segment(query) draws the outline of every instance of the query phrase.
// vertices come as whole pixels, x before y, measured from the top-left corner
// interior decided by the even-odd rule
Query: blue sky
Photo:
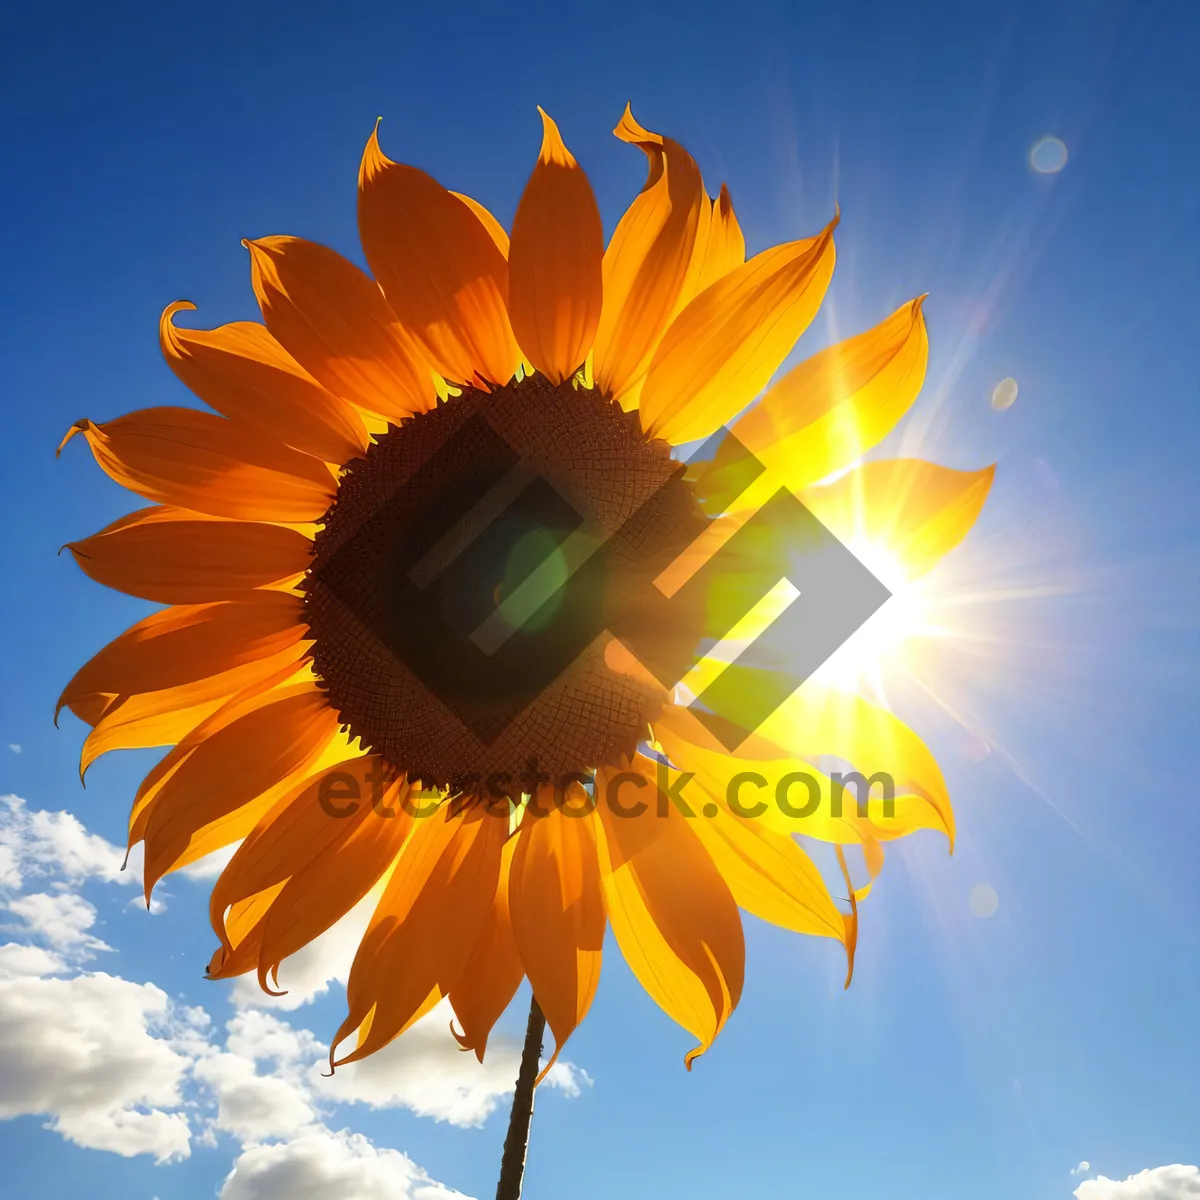
[[[1188,768],[1196,734],[1198,538],[1193,484],[1200,432],[1194,345],[1200,308],[1199,11],[1189,4],[945,4],[432,5],[59,6],[9,15],[0,56],[3,191],[0,379],[6,458],[0,765],[0,809],[0,943],[39,948],[0,954],[0,1147],[6,1194],[188,1199],[223,1196],[270,1200],[286,1166],[337,1196],[490,1196],[494,1191],[521,1002],[506,1017],[496,1065],[475,1073],[435,1022],[332,1093],[309,1070],[341,1016],[336,947],[297,968],[296,1009],[269,1009],[201,976],[211,950],[205,879],[169,878],[162,911],[148,916],[112,868],[132,793],[154,754],[110,756],[78,786],[79,723],[51,724],[55,697],[76,666],[148,608],[90,583],[57,548],[136,506],[73,445],[57,464],[52,450],[72,421],[185,399],[157,351],[156,320],[165,303],[187,297],[208,325],[256,316],[241,238],[289,232],[327,243],[361,262],[354,225],[357,160],[377,115],[384,150],[481,199],[508,224],[538,147],[537,103],[551,112],[592,181],[608,231],[642,182],[643,159],[609,135],[624,105],[693,151],[712,191],[728,181],[751,251],[817,231],[840,203],[839,268],[824,311],[800,344],[804,353],[872,325],[909,297],[929,291],[930,377],[900,444],[957,467],[998,463],[996,486],[972,539],[943,564],[938,586],[966,635],[919,648],[924,688],[896,682],[892,699],[939,755],[957,808],[961,845],[952,859],[930,834],[896,850],[864,910],[856,984],[843,995],[836,949],[747,920],[748,981],[738,1014],[690,1075],[681,1066],[689,1041],[643,994],[615,952],[555,1086],[539,1095],[526,1196],[742,1195],[945,1200],[1172,1200],[1195,1195],[1200,1138],[1198,818]],[[1027,153],[1046,134],[1063,139],[1070,159],[1057,175],[1032,172]],[[1010,375],[1020,384],[1015,406],[993,412],[991,389]],[[995,914],[975,916],[969,898],[980,885],[995,890]]]

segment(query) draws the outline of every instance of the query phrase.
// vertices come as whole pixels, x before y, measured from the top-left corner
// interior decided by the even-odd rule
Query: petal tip
[[[542,163],[568,167],[575,167],[577,162],[566,147],[556,123],[539,104],[537,108],[543,123],[543,139],[538,161]]]

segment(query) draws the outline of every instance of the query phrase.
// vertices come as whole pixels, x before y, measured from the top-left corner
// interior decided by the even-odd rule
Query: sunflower
[[[674,450],[725,427],[839,537],[881,545],[912,577],[960,541],[981,508],[992,474],[944,469],[918,460],[860,460],[908,410],[924,382],[927,348],[921,298],[768,384],[818,310],[834,269],[836,216],[818,235],[769,248],[749,259],[727,188],[711,199],[694,161],[678,143],[641,127],[627,109],[614,134],[646,155],[649,176],[606,244],[590,183],[544,111],[542,147],[508,233],[480,203],[385,157],[373,132],[359,174],[358,222],[370,275],[325,246],[282,235],[246,241],[262,323],[234,322],[206,332],[174,324],[189,302],[170,304],[160,322],[161,349],[177,377],[210,408],[160,407],[73,425],[107,475],[151,503],[69,548],[95,581],[165,606],[124,632],[77,672],[59,701],[89,725],[80,772],[110,749],[172,746],[136,791],[128,844],[145,843],[145,894],[167,873],[240,842],[211,893],[214,979],[255,971],[263,988],[278,987],[278,966],[373,892],[378,901],[347,981],[348,1014],[330,1049],[335,1066],[371,1055],[448,997],[459,1042],[483,1059],[490,1030],[526,977],[560,1051],[594,999],[607,927],[645,990],[696,1039],[686,1063],[709,1047],[740,1000],[745,952],[740,911],[854,948],[861,886],[839,903],[794,834],[860,850],[873,879],[888,840],[925,828],[953,837],[953,815],[939,767],[918,737],[885,709],[853,691],[809,680],[733,752],[684,701],[723,665],[698,651],[708,633],[703,605],[675,607],[665,622],[640,602],[645,583],[679,562],[687,574],[753,512],[755,486],[714,510]],[[557,589],[484,654],[461,631],[483,628],[545,560],[585,586]],[[816,768],[825,756],[894,777],[895,796],[844,810],[836,781]],[[473,555],[460,538],[482,506],[515,526],[502,554]],[[629,630],[689,672],[682,687],[646,669],[613,629]],[[583,647],[554,634],[595,628]]]

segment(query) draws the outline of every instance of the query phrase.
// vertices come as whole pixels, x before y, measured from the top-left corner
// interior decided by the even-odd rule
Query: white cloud
[[[1091,1165],[1089,1161],[1083,1160],[1078,1165],[1070,1171],[1070,1176],[1081,1176],[1087,1174],[1091,1169]]]
[[[18,743],[9,743],[8,748],[11,752],[18,755],[22,753],[22,746]]]
[[[1120,1182],[1103,1176],[1081,1183],[1074,1193],[1077,1200],[1200,1200],[1200,1167],[1176,1164],[1145,1170]]]
[[[112,950],[107,944],[87,932],[95,922],[96,908],[81,897],[69,892],[35,893],[19,897],[9,902],[7,908],[25,922],[25,932],[50,944],[53,949],[89,958],[92,952]]]
[[[59,974],[67,970],[67,964],[61,955],[42,947],[12,943],[0,945],[0,980],[27,977],[39,977]]]
[[[351,1196],[358,1200],[450,1200],[461,1196],[435,1182],[407,1156],[395,1150],[376,1147],[362,1135],[318,1129],[282,1144],[256,1145],[244,1149],[222,1187],[218,1200],[321,1200],[333,1196]]]
[[[278,1075],[259,1075],[253,1061],[238,1055],[219,1052],[206,1057],[196,1065],[195,1075],[213,1090],[219,1109],[213,1123],[214,1127],[233,1136],[243,1143],[294,1134],[316,1123],[316,1113],[300,1088]]]
[[[0,886],[13,890],[21,888],[26,877],[56,876],[75,886],[90,878],[130,885],[140,881],[140,871],[121,871],[124,852],[101,836],[89,833],[74,815],[66,812],[30,811],[22,798],[9,794],[0,797]]]
[[[445,1001],[391,1044],[362,1061],[341,1067],[330,1077],[314,1074],[314,1081],[321,1090],[341,1102],[362,1102],[374,1108],[405,1106],[417,1114],[463,1126],[480,1126],[492,1112],[502,1098],[513,1092],[520,1059],[520,1046],[514,1039],[498,1034],[490,1037],[485,1062],[482,1066],[472,1054],[463,1052],[448,1030],[452,1011]],[[561,1089],[568,1096],[578,1095],[581,1085],[591,1083],[586,1073],[570,1064],[558,1062],[548,1075],[545,1084]]]
[[[6,1066],[0,1085],[0,1119],[32,1114],[49,1117],[48,1127],[82,1146],[125,1155],[152,1154],[159,1162],[189,1155],[189,1125],[183,1114],[162,1111],[182,1104],[181,1085],[191,1061],[172,1044],[172,1011],[167,995],[152,984],[140,984],[100,973],[67,979],[19,978],[0,982],[0,1059]]]

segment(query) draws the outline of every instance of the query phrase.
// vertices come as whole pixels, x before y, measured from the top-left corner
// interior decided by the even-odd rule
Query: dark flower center
[[[362,456],[345,466],[334,503],[324,517],[304,591],[315,669],[349,732],[413,779],[458,791],[519,795],[536,776],[556,781],[629,756],[691,661],[699,640],[703,614],[665,605],[653,580],[703,529],[704,516],[666,442],[644,437],[637,419],[598,392],[533,376],[489,392],[474,388],[388,429]],[[653,673],[641,670],[617,640],[653,663]]]

